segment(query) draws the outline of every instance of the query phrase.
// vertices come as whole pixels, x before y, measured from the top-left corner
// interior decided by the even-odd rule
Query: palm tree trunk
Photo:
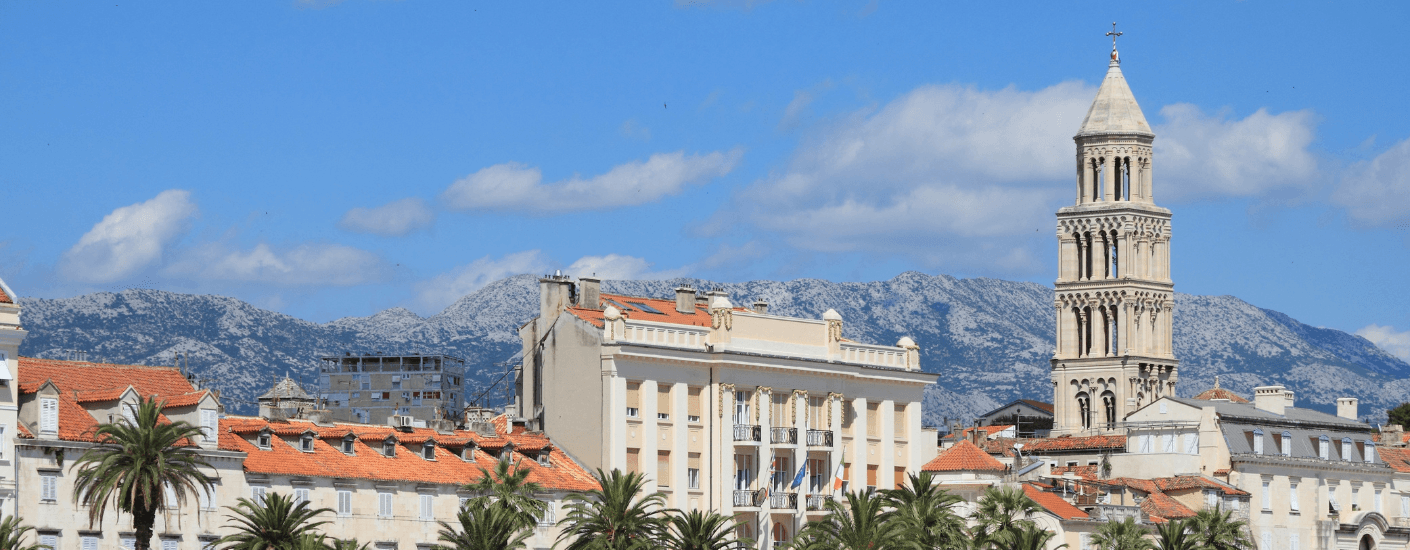
[[[135,550],[150,550],[151,546],[150,544],[154,529],[156,510],[136,510],[133,515],[133,523],[135,534]]]

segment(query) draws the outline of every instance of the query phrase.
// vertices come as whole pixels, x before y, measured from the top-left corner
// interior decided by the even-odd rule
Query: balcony
[[[733,440],[737,442],[760,442],[762,431],[760,425],[753,425],[735,424],[733,427]]]
[[[832,495],[818,494],[809,494],[806,498],[806,506],[808,511],[820,511],[826,509],[826,503],[832,501],[833,499]]]
[[[776,444],[797,444],[797,428],[788,428],[774,427],[770,429],[771,437],[771,443]]]
[[[797,506],[797,493],[789,493],[777,492],[770,495],[770,508],[775,509],[779,509],[796,510]]]
[[[810,430],[806,430],[806,444],[811,447],[833,447],[833,432],[830,430]]]
[[[759,507],[762,503],[762,491],[752,490],[733,490],[733,507]]]

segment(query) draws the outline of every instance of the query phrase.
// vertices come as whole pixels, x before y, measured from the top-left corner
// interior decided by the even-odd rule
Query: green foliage
[[[170,505],[184,506],[190,495],[209,490],[214,480],[200,470],[210,467],[193,444],[203,433],[201,428],[183,421],[160,423],[162,405],[147,397],[137,406],[131,422],[126,418],[99,425],[95,433],[96,446],[86,451],[76,462],[75,498],[89,507],[89,526],[100,525],[109,506],[133,516],[136,550],[148,550],[157,512]],[[171,487],[176,503],[167,503],[165,487]]]
[[[601,488],[582,493],[568,495],[567,514],[559,523],[565,527],[560,534],[559,541],[570,540],[565,549],[570,550],[639,550],[654,549],[665,531],[667,522],[662,511],[665,501],[664,495],[658,492],[642,496],[646,478],[640,473],[623,473],[616,469],[609,473],[599,469],[594,473]]]
[[[1012,527],[1001,530],[992,535],[991,542],[994,548],[1001,550],[1044,550],[1049,540],[1054,537],[1055,533],[1042,528],[1030,522],[1016,524]],[[1052,548],[1055,550],[1068,547],[1065,543]]]
[[[24,544],[24,538],[28,532],[33,531],[33,527],[24,525],[21,517],[12,515],[0,519],[0,550],[56,550],[37,544]]]
[[[1153,550],[1153,544],[1145,537],[1148,533],[1146,528],[1136,523],[1135,518],[1128,517],[1122,522],[1107,521],[1091,536],[1091,543],[1093,547],[1103,550]]]
[[[735,539],[735,533],[737,526],[732,518],[713,512],[703,512],[696,510],[687,513],[677,510],[669,515],[667,528],[662,537],[662,546],[675,550],[743,550],[752,546],[752,541]]]
[[[1180,520],[1172,520],[1157,527],[1156,535],[1156,550],[1201,550],[1199,542],[1194,535],[1189,532],[1192,528],[1189,522]]]
[[[1410,429],[1410,401],[1399,405],[1387,411],[1389,424],[1396,424],[1408,429]]]
[[[489,497],[482,496],[469,500],[459,511],[457,517],[459,530],[445,522],[440,522],[439,540],[446,543],[454,550],[513,550],[525,547],[525,542],[533,533],[531,529],[532,523],[526,525],[523,512],[502,501],[491,501]]]
[[[990,486],[981,497],[973,518],[975,522],[971,535],[976,547],[983,547],[995,541],[1000,534],[1012,531],[1022,531],[1033,525],[1032,517],[1041,511],[1040,506],[1023,492],[1022,488],[1001,488]]]
[[[792,547],[807,550],[841,549],[850,550],[888,550],[906,548],[915,548],[915,542],[908,540],[905,526],[899,521],[894,521],[897,512],[888,509],[889,500],[883,496],[870,494],[866,492],[852,492],[844,495],[845,503],[834,500],[826,503],[828,516],[821,520],[808,523],[799,533]]]
[[[881,491],[889,501],[889,505],[895,512],[895,519],[901,523],[905,532],[905,538],[928,550],[961,550],[969,547],[969,540],[965,532],[965,521],[953,509],[963,499],[937,487],[930,472],[909,475],[908,483],[899,489]]]
[[[511,511],[521,516],[525,528],[532,528],[547,510],[547,503],[533,496],[543,491],[542,486],[535,482],[528,481],[529,470],[519,468],[510,464],[507,460],[500,460],[495,466],[494,473],[480,467],[482,477],[475,482],[465,485],[465,489],[478,495],[486,497],[497,503],[503,503]]]
[[[1240,550],[1253,548],[1254,544],[1247,521],[1233,518],[1233,512],[1225,512],[1217,508],[1202,510],[1187,522],[1195,537],[1201,550]]]
[[[261,503],[241,498],[235,507],[228,507],[234,514],[225,516],[234,524],[235,532],[214,542],[224,550],[323,550],[331,547],[333,543],[318,532],[317,528],[331,522],[325,521],[313,521],[318,515],[334,512],[329,508],[311,509],[306,501],[295,504],[293,498],[276,493],[268,493]]]

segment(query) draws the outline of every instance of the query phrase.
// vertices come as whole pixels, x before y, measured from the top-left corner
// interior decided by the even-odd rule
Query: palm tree
[[[749,547],[751,541],[740,540],[735,537],[736,524],[732,518],[713,512],[706,513],[696,510],[687,513],[678,511],[669,515],[667,528],[662,538],[662,546],[676,550],[743,550]]]
[[[446,522],[440,522],[439,540],[448,543],[449,547],[455,550],[513,550],[525,547],[525,542],[532,534],[532,522],[525,524],[524,513],[501,500],[492,502],[489,497],[481,496],[470,500],[460,509],[457,515],[459,530]]]
[[[964,521],[952,508],[963,499],[937,487],[930,472],[909,475],[908,484],[899,489],[881,491],[890,502],[889,506],[896,511],[896,519],[905,525],[906,537],[927,549],[951,550],[968,547],[968,542],[964,530]]]
[[[1247,521],[1233,518],[1233,512],[1224,512],[1219,507],[1202,509],[1192,518],[1188,522],[1201,548],[1209,550],[1239,550],[1252,548],[1254,543],[1248,531]]]
[[[598,468],[595,475],[600,488],[585,492],[570,494],[567,498],[567,515],[558,523],[567,527],[560,533],[559,540],[571,539],[565,550],[619,550],[655,548],[665,528],[666,521],[662,513],[666,497],[660,492],[642,496],[646,478],[640,473],[624,473],[615,469],[609,473]]]
[[[1127,517],[1123,522],[1109,521],[1101,526],[1093,535],[1090,542],[1096,548],[1103,550],[1152,550],[1153,546],[1150,541],[1145,538],[1147,532],[1145,528],[1136,523],[1134,517]]]
[[[1017,524],[1013,527],[999,532],[993,536],[992,543],[998,548],[1004,550],[1044,550],[1049,540],[1057,534],[1031,523]],[[1052,548],[1055,550],[1068,547],[1065,543]]]
[[[1201,548],[1195,536],[1191,536],[1188,531],[1191,527],[1190,522],[1179,520],[1171,520],[1157,527],[1156,536],[1156,549],[1161,550],[1195,550]]]
[[[839,549],[856,550],[886,550],[915,547],[915,543],[907,540],[905,527],[900,521],[894,521],[897,512],[887,509],[889,501],[881,496],[859,491],[846,493],[844,504],[835,500],[826,502],[828,514],[825,519],[809,523],[801,529],[793,547],[805,550]]]
[[[276,493],[268,493],[261,502],[241,498],[235,507],[226,507],[234,513],[226,517],[235,524],[236,532],[215,541],[215,545],[221,545],[224,550],[268,550],[305,549],[316,543],[308,538],[313,538],[321,548],[330,546],[322,537],[317,528],[330,522],[312,520],[320,514],[334,512],[330,508],[311,509],[307,501],[295,503],[293,498]]]
[[[359,543],[359,539],[354,538],[348,539],[333,539],[331,546],[334,550],[369,550],[371,547],[371,543]]]
[[[116,422],[98,425],[95,434],[96,446],[86,451],[73,465],[78,468],[75,485],[75,498],[89,507],[89,525],[101,524],[109,505],[132,515],[136,550],[148,550],[157,512],[172,504],[184,505],[189,494],[210,490],[214,480],[200,470],[209,466],[193,444],[203,433],[201,428],[182,421],[160,423],[162,405],[147,397],[139,405],[131,420],[125,417]],[[166,502],[168,494],[165,489],[170,489],[176,503]]]
[[[503,503],[514,512],[523,516],[526,526],[531,527],[541,519],[547,510],[547,503],[534,497],[536,493],[542,492],[542,485],[527,480],[530,470],[513,466],[506,460],[500,460],[495,466],[494,473],[479,467],[482,477],[475,482],[465,485],[464,489],[479,495],[489,497],[496,503]]]
[[[974,514],[975,525],[973,529],[973,538],[978,546],[982,545],[1000,533],[1017,530],[1033,524],[1031,517],[1041,511],[1039,505],[1024,493],[1019,487],[1001,488],[991,486],[985,490],[978,503],[978,507]]]
[[[41,550],[49,547],[37,544],[27,545],[22,542],[26,534],[34,528],[30,526],[24,525],[21,517],[12,515],[0,519],[0,550]]]

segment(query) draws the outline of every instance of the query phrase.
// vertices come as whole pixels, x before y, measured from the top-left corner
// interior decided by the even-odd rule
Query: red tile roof
[[[1179,476],[1164,478],[1157,478],[1152,480],[1158,489],[1164,492],[1191,489],[1215,489],[1232,496],[1249,496],[1249,493],[1226,484],[1202,477],[1193,476]]]
[[[1006,472],[1007,467],[967,440],[963,440],[953,446],[943,451],[923,467],[922,471],[939,472],[971,471],[978,472]]]
[[[1021,402],[1049,413],[1053,413],[1054,409],[1053,404],[1034,400],[1022,399]]]
[[[1023,453],[1033,452],[1037,453],[1058,451],[1081,450],[1114,449],[1124,449],[1126,445],[1126,435],[1103,435],[1076,437],[1069,435],[1052,438],[1038,438],[1024,441]]]
[[[1228,400],[1234,403],[1241,403],[1245,404],[1250,402],[1250,401],[1226,389],[1216,387],[1207,390],[1191,398],[1201,400],[1215,400],[1217,399]]]
[[[676,303],[674,299],[660,299],[602,293],[601,298],[602,309],[591,309],[574,306],[567,308],[568,312],[598,327],[603,327],[603,309],[610,304],[609,300],[626,308],[621,310],[624,317],[630,319],[706,327],[711,326],[711,319],[706,305],[696,304],[690,313],[681,313],[675,309]],[[634,306],[628,302],[638,302],[656,310],[661,313],[651,313]],[[733,311],[749,311],[745,308],[735,307]]]
[[[1400,447],[1377,447],[1377,454],[1382,461],[1398,472],[1410,472],[1410,448]]]
[[[472,431],[456,431],[453,435],[441,434],[429,429],[415,428],[408,432],[398,431],[388,426],[349,424],[322,426],[303,420],[272,422],[258,417],[225,417],[220,423],[219,449],[248,453],[243,468],[250,473],[415,482],[445,484],[466,484],[482,478],[481,468],[492,471],[498,458],[486,451],[477,452],[475,462],[464,461],[453,450],[473,442],[484,449],[501,449],[507,444],[514,444],[515,464],[530,471],[528,479],[552,490],[585,491],[598,487],[593,476],[538,433],[500,434],[495,437],[486,437]],[[313,452],[299,451],[296,438],[292,443],[275,437],[269,450],[261,449],[244,436],[268,429],[276,435],[294,438],[309,432],[317,434]],[[379,443],[394,436],[400,446],[392,458],[382,455]],[[436,440],[435,461],[421,458],[420,444],[428,440]],[[341,453],[339,440],[350,433],[356,436],[353,456]],[[550,445],[550,466],[546,467],[537,463],[537,450]],[[366,441],[378,442],[376,448],[367,445]],[[530,450],[536,451],[533,456],[523,453]]]
[[[1158,518],[1167,520],[1193,517],[1197,514],[1192,510],[1166,494],[1157,492],[1151,494],[1141,503],[1140,508],[1154,520]]]
[[[1083,466],[1067,466],[1051,468],[1049,473],[1054,476],[1062,476],[1068,473],[1072,473],[1077,477],[1084,480],[1093,480],[1097,478],[1098,465],[1087,465]]]
[[[9,296],[4,292],[3,288],[0,288],[0,303],[13,303],[13,301],[10,296]]]
[[[80,403],[116,399],[130,385],[142,396],[156,395],[160,398],[189,394],[195,390],[176,368],[67,361],[25,357],[21,356],[18,361],[19,367],[16,381],[21,394],[35,393],[46,381],[52,381],[59,390],[59,439],[76,441],[93,441],[93,434],[99,423]]]
[[[964,438],[976,430],[984,432],[986,438],[1010,428],[1013,428],[1013,425],[991,425],[989,426],[983,426],[966,428],[957,434],[955,433],[947,434],[944,439],[951,440]]]
[[[1022,488],[1025,494],[1046,510],[1062,519],[1086,519],[1090,517],[1087,513],[1066,501],[1056,494],[1042,490],[1029,483],[1025,483]]]

